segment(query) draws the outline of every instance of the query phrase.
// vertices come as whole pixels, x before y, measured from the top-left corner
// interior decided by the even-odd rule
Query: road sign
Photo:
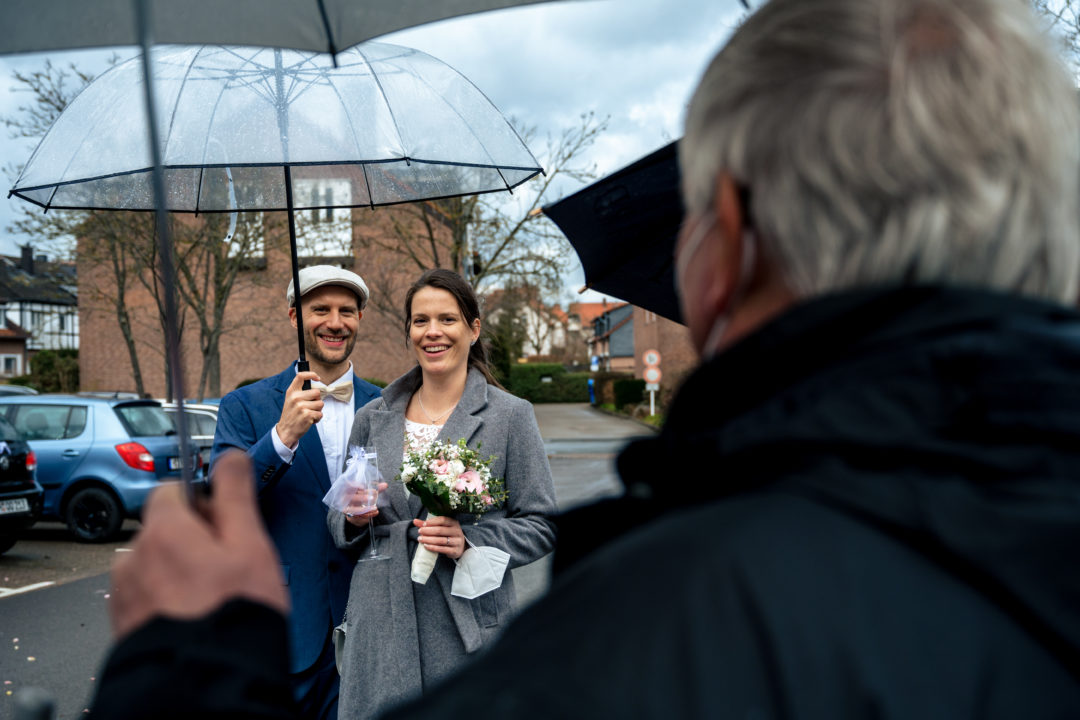
[[[642,356],[643,363],[648,367],[660,366],[661,358],[660,352],[654,349],[649,349],[644,352]]]
[[[649,392],[654,392],[659,391],[660,388],[659,383],[646,383],[645,390]]]
[[[661,381],[662,374],[659,368],[654,366],[649,366],[644,371],[643,376],[647,384],[657,384]]]

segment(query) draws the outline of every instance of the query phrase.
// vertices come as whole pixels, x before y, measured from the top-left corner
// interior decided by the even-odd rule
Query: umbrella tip
[[[544,214],[544,209],[540,206],[529,211],[528,217],[533,217]]]
[[[586,290],[590,289],[590,285],[589,284],[585,284],[585,285],[578,289],[577,293],[580,294],[584,293]]]

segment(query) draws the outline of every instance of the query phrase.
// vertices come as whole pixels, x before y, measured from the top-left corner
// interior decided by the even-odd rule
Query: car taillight
[[[37,462],[35,453],[32,450],[27,452],[26,457],[26,468],[28,472],[33,472],[36,468]]]
[[[116,446],[117,451],[126,464],[133,468],[146,471],[153,472],[155,468],[153,456],[143,445],[135,442],[128,442]]]

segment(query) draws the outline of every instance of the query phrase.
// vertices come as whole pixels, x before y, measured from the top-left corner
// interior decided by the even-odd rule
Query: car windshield
[[[113,407],[129,434],[136,437],[159,436],[174,435],[175,431],[173,424],[164,411],[159,405],[143,404],[136,405],[120,405]]]
[[[0,418],[0,441],[7,442],[11,441],[26,440],[19,433],[7,420]]]

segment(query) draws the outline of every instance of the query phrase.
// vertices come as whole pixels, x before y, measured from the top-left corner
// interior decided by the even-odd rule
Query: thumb
[[[212,494],[210,502],[210,510],[217,535],[228,544],[230,540],[243,540],[254,530],[263,531],[255,499],[255,481],[252,463],[247,454],[239,450],[230,450],[219,457],[214,464],[211,480]]]

